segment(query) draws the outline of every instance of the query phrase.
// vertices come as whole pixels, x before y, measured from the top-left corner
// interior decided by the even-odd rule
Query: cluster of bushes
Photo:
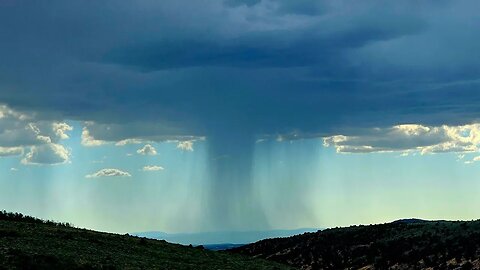
[[[249,245],[236,249],[241,253],[251,255],[260,255],[261,257],[291,264],[301,268],[324,269],[356,269],[370,265],[378,269],[384,269],[394,266],[416,266],[420,268],[448,269],[455,266],[460,266],[464,269],[470,269],[471,263],[480,258],[480,220],[470,222],[423,222],[411,224],[398,223],[330,229],[315,233],[310,233],[289,238],[265,240],[253,245]],[[450,260],[450,266],[446,265]]]
[[[29,216],[18,213],[7,212],[4,210],[0,212],[0,221],[4,220],[5,221],[10,221],[25,222],[39,224],[44,224],[56,226],[71,227],[73,227],[73,225],[67,222],[57,222],[49,220],[44,220]]]
[[[325,261],[340,266],[360,267],[372,264],[379,268],[383,268],[397,264],[416,265],[423,267],[432,267],[442,265],[452,259],[459,263],[466,260],[474,260],[480,256],[480,228],[478,224],[470,230],[463,225],[444,223],[426,223],[424,224],[407,224],[381,225],[375,228],[352,231],[344,235],[333,234],[333,239],[329,237],[324,238],[322,242],[326,245],[334,247],[334,251],[326,254],[323,249]]]

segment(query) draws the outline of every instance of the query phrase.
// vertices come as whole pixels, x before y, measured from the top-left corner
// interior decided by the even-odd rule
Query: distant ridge
[[[432,221],[426,220],[415,218],[409,218],[407,219],[402,219],[396,220],[390,223],[396,224],[401,223],[405,224],[420,223],[426,222],[430,222]]]
[[[223,244],[217,244],[205,245],[201,245],[206,249],[216,251],[231,249],[240,247],[244,245],[245,244],[237,244],[225,243]]]

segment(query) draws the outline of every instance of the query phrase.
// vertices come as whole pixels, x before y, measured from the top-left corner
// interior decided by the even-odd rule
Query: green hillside
[[[240,255],[204,250],[200,248],[188,247],[168,243],[164,241],[154,240],[125,235],[98,232],[89,230],[74,228],[66,224],[44,221],[19,214],[0,212],[0,269],[279,269],[292,269],[288,267],[260,259],[254,259]]]

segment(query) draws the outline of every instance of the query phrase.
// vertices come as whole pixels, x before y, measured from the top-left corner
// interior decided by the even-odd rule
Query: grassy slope
[[[285,266],[259,259],[255,259],[239,255],[210,251],[168,243],[164,241],[145,239],[132,236],[104,233],[49,223],[4,220],[0,219],[0,269],[292,269]]]
[[[287,238],[269,239],[234,249],[230,252],[277,261],[304,269],[480,269],[480,221],[462,222],[457,222],[437,221],[439,222],[397,223],[330,229],[314,233],[308,233]]]

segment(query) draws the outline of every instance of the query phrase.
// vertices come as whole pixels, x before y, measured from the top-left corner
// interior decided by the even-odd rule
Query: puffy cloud
[[[74,130],[72,129],[74,128],[65,123],[61,123],[55,122],[52,124],[52,128],[56,136],[61,139],[68,139],[69,137],[69,136],[66,132]]]
[[[120,169],[108,168],[104,168],[106,169],[102,169],[92,174],[86,175],[86,178],[90,178],[109,177],[131,177],[131,174],[125,171],[119,170]]]
[[[68,138],[67,132],[72,130],[72,127],[65,123],[61,122],[39,120],[35,119],[33,114],[29,115],[15,111],[6,106],[2,105],[0,109],[1,116],[0,121],[0,146],[5,147],[21,147],[55,142]]]
[[[157,153],[156,149],[151,145],[150,144],[146,144],[141,148],[137,150],[137,153],[143,155],[156,155]]]
[[[20,161],[24,164],[31,164],[44,165],[48,164],[52,165],[57,164],[62,164],[68,162],[70,155],[70,151],[62,145],[53,143],[48,143],[48,144],[33,146],[30,147],[30,151],[26,153],[24,158]]]
[[[331,146],[335,147],[338,153],[360,153],[389,152],[400,151],[405,153],[416,151],[422,154],[450,152],[462,153],[475,152],[479,150],[480,144],[480,124],[476,124],[457,126],[427,126],[412,124],[407,125],[399,125],[388,128],[376,128],[365,130],[359,134],[355,135],[335,135],[322,138],[326,147]]]
[[[164,170],[164,168],[160,166],[152,165],[154,166],[144,166],[142,169],[142,171],[159,171]]]
[[[185,151],[191,151],[195,150],[193,148],[193,143],[194,145],[193,141],[181,141],[177,143],[177,148],[182,150]]]
[[[18,156],[23,154],[23,148],[21,147],[0,147],[0,157],[11,156]]]
[[[70,153],[63,145],[59,144],[60,140],[69,139],[68,132],[74,128],[65,122],[41,120],[37,119],[35,113],[24,113],[16,111],[5,105],[0,105],[0,156],[17,156],[26,153],[22,160],[22,164],[59,164],[68,162]],[[29,148],[29,151],[24,150]]]

